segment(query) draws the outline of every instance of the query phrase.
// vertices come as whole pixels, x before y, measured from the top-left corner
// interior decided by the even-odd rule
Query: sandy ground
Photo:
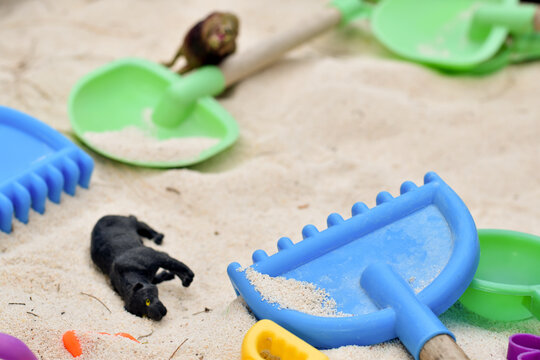
[[[162,171],[129,167],[91,153],[96,163],[90,190],[79,189],[75,197],[64,196],[60,205],[48,203],[44,216],[32,212],[28,226],[15,221],[12,235],[0,234],[0,330],[22,338],[41,359],[71,359],[61,344],[61,336],[68,329],[78,330],[84,345],[83,359],[168,359],[182,342],[173,359],[219,360],[239,359],[242,336],[255,321],[235,296],[225,270],[232,260],[249,266],[252,251],[260,248],[274,254],[277,239],[286,235],[299,242],[301,228],[310,222],[322,230],[328,213],[337,212],[348,216],[351,205],[360,200],[374,207],[376,194],[385,189],[397,196],[400,183],[408,179],[420,184],[426,171],[436,171],[465,201],[479,228],[500,228],[540,234],[540,128],[538,117],[540,64],[518,65],[484,78],[445,76],[424,67],[397,60],[371,38],[366,24],[356,23],[347,28],[331,32],[289,54],[276,65],[231,89],[219,101],[236,119],[242,132],[239,140],[231,149],[193,168]],[[79,77],[112,60],[126,56],[138,56],[157,61],[169,59],[189,25],[216,8],[216,2],[199,0],[105,1],[4,0],[0,2],[0,103],[33,115],[72,138],[66,106],[70,90]],[[162,249],[188,264],[197,275],[191,287],[183,289],[177,280],[160,285],[160,298],[170,311],[161,322],[138,318],[124,311],[122,300],[113,292],[107,280],[92,263],[89,255],[90,231],[101,215],[110,214],[134,214],[166,235]],[[219,9],[236,12],[242,20],[240,47],[248,47],[273,34],[300,23],[300,19],[324,5],[324,0],[270,1],[233,0],[220,2]],[[507,336],[516,331],[540,333],[540,323],[536,320],[508,325],[483,321],[456,305],[441,317],[472,359],[505,359]],[[375,346],[342,348],[324,351],[332,359],[406,359],[411,358],[398,342]],[[140,339],[143,344],[95,333],[127,332]],[[105,306],[82,292],[99,298]]]

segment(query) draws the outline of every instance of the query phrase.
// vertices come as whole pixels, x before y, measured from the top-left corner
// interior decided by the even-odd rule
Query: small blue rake
[[[61,134],[47,125],[28,115],[6,107],[0,106],[0,231],[10,233],[12,229],[12,222],[13,214],[22,224],[28,222],[30,208],[41,214],[45,212],[45,203],[47,198],[56,203],[60,202],[62,189],[71,196],[75,194],[77,184],[85,188],[88,187],[94,164],[92,158]]]
[[[415,359],[423,359],[423,351],[440,350],[440,344],[446,343],[445,351],[452,351],[453,359],[467,359],[456,345],[452,334],[437,317],[452,305],[463,293],[473,278],[479,261],[479,247],[476,226],[466,206],[458,196],[437,174],[430,172],[424,177],[424,185],[419,187],[409,181],[403,183],[398,198],[384,191],[377,196],[377,206],[371,209],[361,202],[352,206],[352,216],[346,220],[335,212],[328,217],[328,228],[320,231],[308,224],[302,230],[303,240],[295,244],[285,236],[277,242],[278,252],[270,256],[262,250],[256,250],[252,256],[254,264],[249,267],[263,274],[310,282],[325,290],[337,302],[337,310],[352,315],[347,317],[320,317],[281,307],[277,304],[266,301],[247,278],[245,270],[236,262],[229,264],[228,273],[236,293],[242,296],[258,319],[270,319],[317,348],[333,348],[349,345],[369,345],[383,342],[398,337]]]

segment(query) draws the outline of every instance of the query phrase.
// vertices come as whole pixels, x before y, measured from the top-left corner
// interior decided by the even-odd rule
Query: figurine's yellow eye
[[[150,306],[151,302],[150,299],[146,299],[146,303],[145,301],[146,306]]]

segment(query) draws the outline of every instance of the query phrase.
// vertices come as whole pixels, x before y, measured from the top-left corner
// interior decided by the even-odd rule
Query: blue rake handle
[[[420,301],[409,285],[386,263],[375,263],[368,266],[363,272],[361,279],[361,285],[366,291],[371,299],[381,308],[391,307],[395,313],[395,331],[402,343],[417,360],[438,359],[468,360],[468,356],[456,345],[454,335],[447,329],[429,307]],[[441,335],[449,335],[454,341],[446,341],[444,350],[437,345],[425,346],[431,340]],[[445,353],[449,357],[430,357],[432,347],[437,354]]]

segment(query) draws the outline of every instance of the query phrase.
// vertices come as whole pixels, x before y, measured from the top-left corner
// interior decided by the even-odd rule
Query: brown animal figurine
[[[204,65],[217,65],[229,55],[235,52],[236,48],[236,40],[239,28],[239,20],[233,13],[213,12],[204,19],[191,28],[186,35],[180,47],[172,60],[162,64],[171,68],[182,55],[186,60],[186,65],[178,72],[182,74]]]

